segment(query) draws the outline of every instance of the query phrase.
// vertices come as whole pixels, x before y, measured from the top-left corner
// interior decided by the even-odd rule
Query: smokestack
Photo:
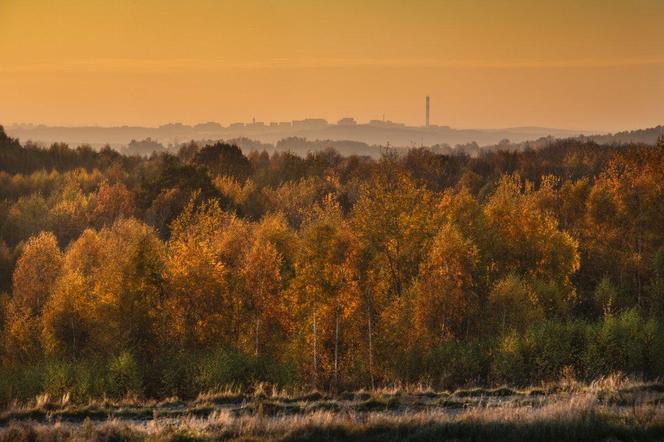
[[[428,128],[429,128],[430,124],[430,97],[428,96],[426,96],[426,118],[425,127]]]

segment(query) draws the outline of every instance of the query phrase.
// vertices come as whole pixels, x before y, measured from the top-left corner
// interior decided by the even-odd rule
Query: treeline
[[[107,394],[188,395],[223,384],[259,381],[337,389],[368,387],[399,381],[425,381],[441,387],[478,383],[530,383],[557,378],[563,372],[588,379],[618,370],[651,378],[664,374],[664,188],[664,146],[604,146],[577,140],[560,141],[537,151],[484,153],[476,157],[443,155],[419,148],[398,156],[388,152],[379,160],[355,156],[343,157],[331,149],[301,157],[287,153],[244,155],[234,144],[184,145],[175,156],[127,157],[108,149],[24,146],[0,132],[0,306],[1,357],[0,392],[4,401],[45,391],[85,397]]]

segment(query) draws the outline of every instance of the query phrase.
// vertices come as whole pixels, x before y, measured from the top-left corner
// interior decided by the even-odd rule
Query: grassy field
[[[664,384],[629,381],[616,375],[587,384],[567,382],[520,390],[504,387],[492,389],[462,389],[451,392],[437,392],[420,386],[398,387],[373,391],[344,392],[335,396],[317,392],[299,393],[268,389],[261,385],[246,391],[231,388],[201,395],[193,401],[186,402],[173,398],[160,401],[144,401],[128,398],[121,401],[99,400],[83,404],[72,404],[67,396],[55,399],[44,395],[24,404],[14,403],[0,414],[0,441],[113,440],[237,440],[328,441],[391,440],[520,441],[524,440],[567,441],[585,440],[602,441],[664,440]]]

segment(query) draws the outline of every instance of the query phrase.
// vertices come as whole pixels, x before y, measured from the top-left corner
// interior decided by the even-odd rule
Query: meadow
[[[555,383],[523,389],[512,389],[507,387],[462,389],[451,391],[435,391],[423,385],[396,386],[370,391],[363,390],[330,395],[314,391],[286,391],[260,384],[244,390],[231,387],[202,394],[188,402],[174,397],[156,401],[143,401],[129,397],[114,401],[100,399],[78,404],[72,403],[67,395],[57,399],[42,395],[24,403],[14,403],[0,414],[0,441],[41,440],[178,440],[264,440],[299,441],[410,440],[414,441],[445,440],[465,441],[478,440],[510,441],[529,440],[553,441],[576,440],[660,440],[664,435],[664,384],[631,380],[619,375],[612,375],[587,384],[568,379]]]

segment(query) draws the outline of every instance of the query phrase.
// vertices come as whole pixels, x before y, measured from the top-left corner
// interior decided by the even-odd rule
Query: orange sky
[[[113,125],[127,124],[156,125],[167,122],[242,121],[285,121],[307,117],[322,117],[332,121],[347,115],[362,120],[382,117],[414,124],[423,123],[424,95],[432,96],[432,123],[463,127],[499,127],[533,125],[581,129],[610,130],[652,126],[664,122],[664,0],[565,0],[559,1],[401,0],[306,0],[0,0],[0,124],[27,122],[70,125],[90,124]]]

